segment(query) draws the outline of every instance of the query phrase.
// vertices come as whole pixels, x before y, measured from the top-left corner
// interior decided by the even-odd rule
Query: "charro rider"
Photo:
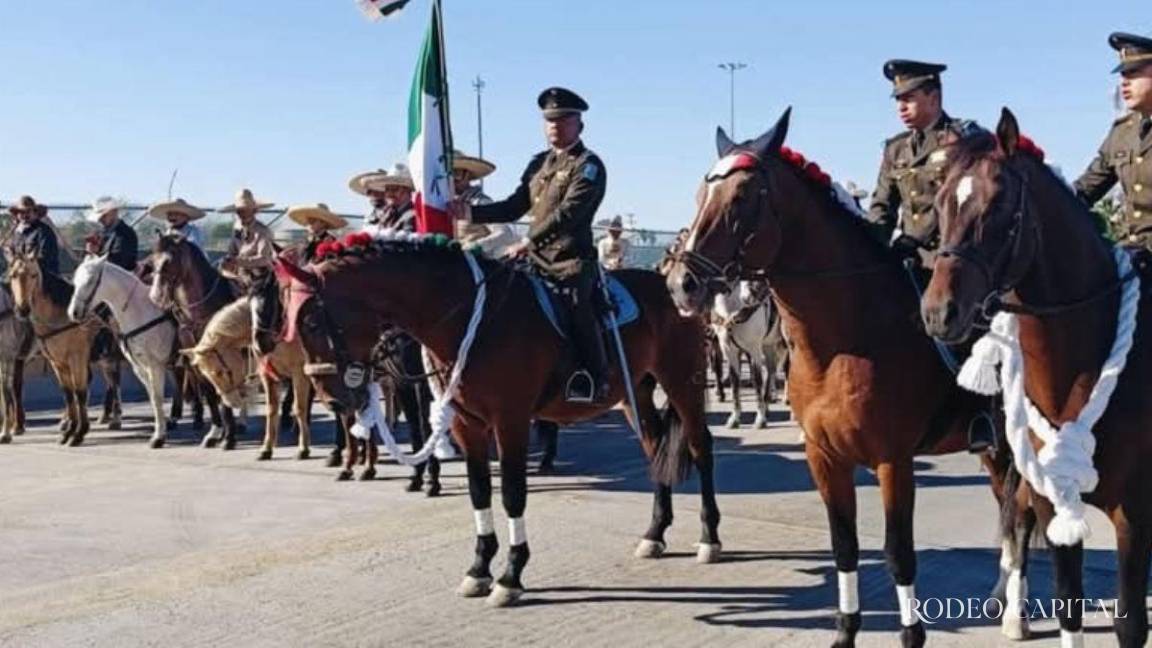
[[[288,218],[307,229],[308,234],[306,240],[302,245],[299,252],[299,258],[301,262],[306,263],[312,261],[316,256],[317,247],[323,242],[337,240],[331,231],[343,229],[347,226],[347,221],[341,216],[332,212],[326,204],[318,203],[314,205],[302,205],[290,207],[287,211]]]
[[[453,157],[453,176],[455,195],[472,206],[491,204],[492,199],[484,194],[479,181],[496,171],[496,165],[479,157],[470,156],[455,150]],[[456,221],[456,237],[465,248],[478,249],[485,255],[491,257],[503,256],[508,246],[518,243],[519,237],[510,225],[500,223],[484,224]]]
[[[867,215],[886,242],[913,261],[922,275],[930,271],[939,233],[934,206],[936,193],[944,178],[948,147],[956,138],[965,136],[977,128],[974,122],[952,118],[943,110],[941,73],[947,69],[945,65],[905,60],[890,60],[884,64],[883,73],[893,84],[892,96],[896,101],[898,115],[907,130],[886,141],[878,178]],[[995,442],[995,428],[990,414],[982,411],[969,424],[969,444],[971,452],[983,452]]]
[[[349,180],[349,186],[352,191],[368,197],[372,208],[365,220],[363,231],[376,234],[386,229],[414,232],[416,227],[415,211],[412,199],[414,185],[410,171],[405,164],[397,163],[388,170],[379,170],[360,174]]]
[[[235,277],[247,288],[269,275],[273,267],[277,252],[271,229],[257,219],[260,210],[271,208],[275,204],[257,201],[250,189],[241,189],[232,204],[221,207],[217,211],[221,213],[236,213],[236,223],[234,234],[225,257],[221,263],[221,270]]]
[[[1121,74],[1120,92],[1128,113],[1115,121],[1099,150],[1098,154],[1074,185],[1077,195],[1091,206],[1099,201],[1119,182],[1124,192],[1124,206],[1113,218],[1113,227],[1116,231],[1121,245],[1152,250],[1152,38],[1125,33],[1112,33],[1108,43],[1119,52],[1120,63],[1113,71]]]
[[[606,270],[619,270],[626,267],[630,251],[630,242],[622,236],[623,230],[623,222],[621,216],[615,216],[611,221],[608,227],[606,236],[602,237],[598,243],[598,253],[600,261]]]
[[[205,217],[205,212],[199,208],[188,203],[182,197],[175,200],[155,204],[149,208],[148,213],[149,217],[166,222],[168,226],[163,234],[179,234],[188,242],[203,250],[203,236],[198,226],[192,222]]]
[[[123,206],[120,202],[110,197],[102,197],[94,201],[91,209],[87,214],[88,219],[101,225],[101,230],[86,239],[85,244],[86,254],[106,255],[109,262],[131,272],[136,270],[138,254],[138,238],[135,230],[119,216]]]
[[[508,199],[487,205],[469,206],[458,198],[452,207],[456,216],[475,223],[510,223],[529,213],[532,218],[527,237],[507,249],[508,256],[527,256],[538,270],[552,281],[571,303],[572,335],[583,368],[569,379],[566,392],[569,401],[586,402],[597,400],[606,394],[607,359],[596,310],[593,306],[598,274],[592,231],[593,218],[605,194],[606,174],[603,162],[580,141],[583,128],[582,113],[588,109],[587,103],[575,93],[564,88],[552,87],[541,93],[537,101],[545,121],[545,132],[550,148],[534,157],[521,177],[520,185]]]
[[[10,213],[16,220],[17,224],[12,237],[10,248],[15,255],[36,258],[43,273],[59,275],[60,271],[59,255],[60,247],[56,233],[47,221],[47,207],[38,204],[31,196],[24,195],[8,208]]]

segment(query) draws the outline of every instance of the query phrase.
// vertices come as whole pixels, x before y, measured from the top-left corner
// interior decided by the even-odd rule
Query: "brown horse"
[[[81,323],[71,322],[67,310],[72,291],[72,285],[56,275],[44,273],[35,258],[17,256],[11,262],[8,273],[11,284],[15,311],[20,317],[30,320],[34,334],[56,377],[65,400],[65,412],[62,418],[60,443],[77,446],[82,443],[90,427],[87,406],[92,343],[104,325],[97,319],[93,318]]]
[[[369,242],[306,271],[284,262],[282,268],[294,277],[293,290],[306,292],[303,299],[292,299],[289,316],[312,362],[334,368],[313,377],[319,396],[338,411],[359,410],[364,402],[363,377],[349,371],[365,365],[383,324],[392,323],[411,334],[440,361],[453,363],[475,313],[474,300],[482,288],[488,294],[453,404],[452,434],[466,456],[470,495],[476,519],[476,558],[458,592],[464,596],[488,596],[490,605],[505,606],[523,594],[521,575],[529,557],[523,519],[527,495],[526,473],[529,424],[533,418],[566,423],[588,420],[611,409],[607,404],[567,404],[562,387],[575,361],[538,305],[526,274],[495,262],[473,259],[483,278],[476,282],[468,256],[455,244],[443,244],[434,238],[411,242]],[[672,521],[671,486],[685,476],[693,461],[701,477],[702,529],[698,561],[716,561],[721,547],[717,531],[720,515],[715,501],[711,436],[705,422],[703,328],[698,318],[680,318],[656,273],[632,270],[615,273],[640,303],[641,317],[621,331],[632,375],[625,377],[615,368],[609,402],[615,405],[625,396],[624,377],[636,387],[642,448],[654,463],[655,495],[652,523],[637,552],[643,557],[655,557],[664,550],[664,532]],[[510,548],[507,569],[493,589],[489,565],[498,548],[492,520],[489,445],[494,437],[499,452],[504,510],[509,518]],[[652,400],[657,383],[665,390],[670,408],[663,418]]]
[[[936,204],[941,216],[942,253],[921,307],[928,332],[948,341],[969,336],[977,316],[998,306],[1017,315],[1024,391],[1043,417],[1065,435],[1067,422],[1078,419],[1083,409],[1106,406],[1091,396],[1117,338],[1121,297],[1131,276],[1120,276],[1108,244],[1096,233],[1092,213],[1042,161],[1042,152],[1020,134],[1016,118],[1005,108],[994,139],[989,133],[971,137],[958,144]],[[1152,377],[1152,349],[1147,332],[1152,312],[1148,298],[1133,294],[1136,328],[1126,362],[1100,420],[1089,430],[1096,443],[1091,460],[1099,479],[1083,500],[1105,511],[1114,525],[1117,539],[1118,597],[1114,626],[1121,646],[1144,646],[1148,636],[1147,596],[1152,535],[1152,406],[1147,387]],[[1058,598],[1071,602],[1059,620],[1065,646],[1082,646],[1082,541],[1052,539]],[[1053,502],[1033,492],[1033,501],[1042,524],[1053,517]],[[1028,416],[1031,433],[1023,442],[1038,448],[1047,444],[1035,431],[1037,422]]]
[[[149,296],[159,307],[172,309],[182,324],[193,332],[194,337],[198,341],[211,315],[234,301],[238,295],[231,284],[209,261],[201,249],[178,234],[164,234],[157,239],[150,262],[154,271]],[[201,445],[207,448],[215,447],[223,438],[223,448],[230,451],[236,447],[238,428],[232,409],[221,404],[210,383],[195,371],[190,372],[195,375],[199,396],[209,407],[212,426]]]
[[[717,141],[720,159],[699,189],[697,216],[666,282],[675,302],[685,313],[707,312],[717,292],[733,289],[740,278],[767,278],[782,317],[791,355],[787,389],[794,415],[806,434],[805,450],[811,473],[827,508],[840,592],[837,646],[853,645],[861,624],[857,590],[858,549],[854,476],[857,465],[874,469],[880,484],[886,520],[885,552],[900,602],[903,644],[920,646],[925,640],[923,625],[913,611],[916,559],[913,534],[914,484],[913,463],[915,455],[958,452],[966,448],[966,424],[982,404],[977,397],[960,389],[917,321],[917,294],[903,268],[873,239],[860,216],[838,199],[826,176],[783,148],[790,111],[759,139],[736,146],[720,129]]]
[[[31,350],[34,339],[32,330],[28,322],[16,316],[15,308],[9,284],[0,284],[0,418],[0,444],[10,443],[14,436],[23,435],[25,425],[25,414],[22,401],[24,368],[26,359]]]

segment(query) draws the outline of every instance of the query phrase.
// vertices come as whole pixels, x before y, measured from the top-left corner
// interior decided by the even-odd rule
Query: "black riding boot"
[[[608,397],[607,374],[608,363],[605,345],[599,321],[599,315],[593,297],[595,286],[595,268],[583,272],[570,283],[572,298],[572,340],[578,355],[579,364],[582,368],[569,378],[566,388],[566,399],[570,402],[593,403]]]

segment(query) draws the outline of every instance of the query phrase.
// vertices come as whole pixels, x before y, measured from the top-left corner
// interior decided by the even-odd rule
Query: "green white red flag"
[[[444,51],[441,4],[440,0],[434,0],[431,20],[416,68],[410,92],[408,122],[409,163],[415,187],[414,205],[416,210],[418,232],[444,234],[450,237],[454,235],[454,223],[448,212],[449,203],[453,199],[452,164],[452,140],[449,116],[448,89]]]

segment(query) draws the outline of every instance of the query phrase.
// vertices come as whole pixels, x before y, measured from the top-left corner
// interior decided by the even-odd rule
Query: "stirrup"
[[[986,412],[979,412],[969,421],[968,430],[968,450],[970,454],[994,453],[997,449],[996,430],[994,419]]]
[[[567,381],[565,391],[565,400],[571,403],[588,404],[592,403],[596,395],[596,388],[590,372],[585,369],[580,369],[572,374]]]

